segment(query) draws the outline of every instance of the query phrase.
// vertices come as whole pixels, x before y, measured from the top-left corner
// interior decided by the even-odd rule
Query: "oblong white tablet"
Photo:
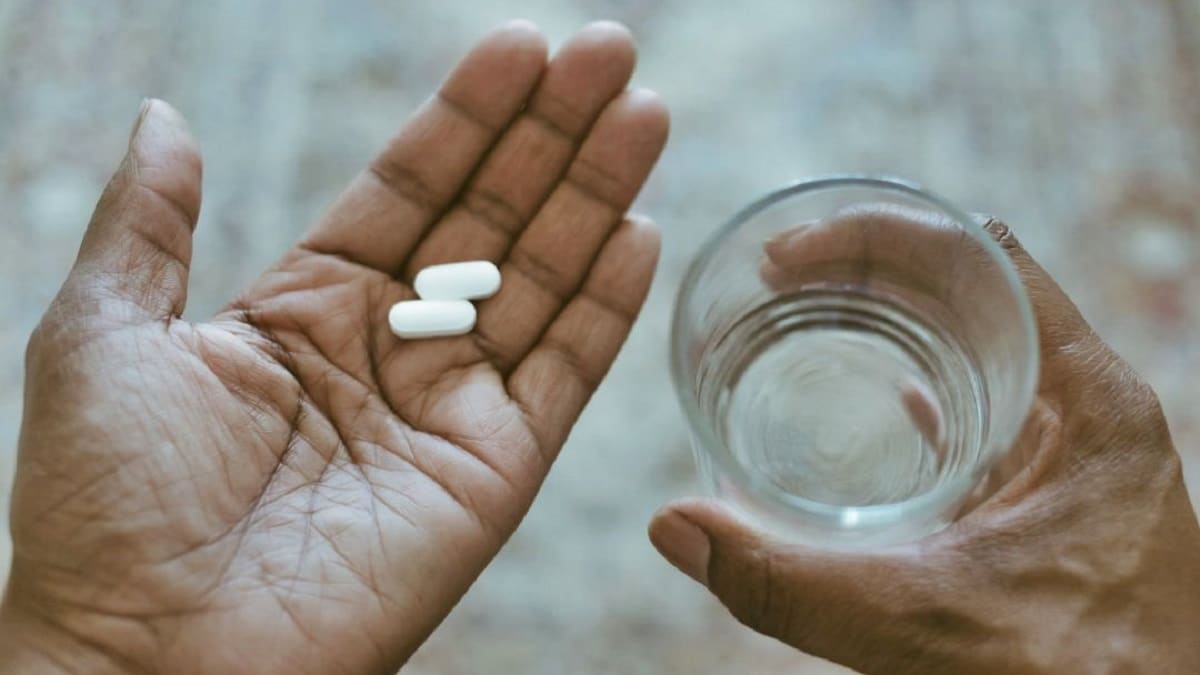
[[[394,334],[401,338],[410,339],[430,338],[461,335],[471,331],[476,321],[476,311],[471,302],[464,300],[415,300],[399,302],[392,306],[388,315],[389,326]]]
[[[484,260],[434,265],[424,268],[417,275],[414,281],[414,289],[421,298],[427,300],[476,300],[491,297],[499,290],[501,282],[500,272],[494,263]]]

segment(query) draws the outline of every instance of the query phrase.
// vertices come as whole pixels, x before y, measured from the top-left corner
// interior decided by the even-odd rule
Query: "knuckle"
[[[32,369],[43,363],[46,358],[53,356],[56,351],[61,351],[64,335],[73,332],[69,323],[70,311],[65,305],[72,305],[70,287],[64,287],[42,316],[29,335],[24,356],[26,369]]]
[[[774,552],[760,551],[748,556],[745,563],[732,570],[718,570],[717,578],[732,578],[732,582],[727,584],[729,593],[719,593],[733,616],[741,623],[755,630],[792,643],[805,642],[804,635],[797,634],[806,622],[797,621],[797,612],[785,582],[781,575],[781,566]],[[726,575],[720,572],[733,572]]]
[[[101,318],[100,311],[95,306],[101,302],[92,297],[98,292],[93,289],[81,288],[78,280],[69,279],[30,333],[25,347],[24,364],[27,371],[54,367],[54,363],[109,329],[111,323]]]
[[[1076,352],[1074,365],[1080,386],[1077,398],[1066,411],[1070,435],[1079,449],[1089,449],[1093,452],[1081,452],[1080,457],[1091,457],[1097,452],[1120,458],[1123,463],[1149,461],[1156,465],[1161,462],[1164,455],[1174,455],[1174,449],[1165,412],[1158,396],[1150,384],[1126,362],[1096,337],[1089,349]]]
[[[1159,398],[1150,384],[1126,362],[1106,347],[1109,364],[1101,376],[1105,397],[1111,402],[1122,417],[1131,421],[1140,421],[1141,425],[1166,426],[1165,416]]]
[[[1149,446],[1163,450],[1172,450],[1168,454],[1174,455],[1167,420],[1160,399],[1150,385],[1134,372],[1130,390],[1126,395],[1129,402],[1130,415],[1132,419],[1137,420],[1146,440],[1150,441]]]
[[[993,215],[985,213],[977,213],[972,215],[983,229],[998,243],[1006,249],[1016,248],[1018,245],[1015,235],[1009,225],[997,217]]]
[[[45,325],[46,319],[44,319],[36,325],[32,331],[27,342],[24,354],[24,362],[26,370],[31,370],[37,367],[41,360],[46,340],[46,329]]]

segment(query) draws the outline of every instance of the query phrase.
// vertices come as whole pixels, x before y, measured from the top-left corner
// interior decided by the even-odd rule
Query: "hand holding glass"
[[[690,267],[677,299],[672,334],[672,367],[677,391],[687,414],[700,469],[713,491],[770,527],[782,528],[809,543],[837,547],[878,545],[912,540],[945,526],[991,485],[984,479],[1015,441],[1032,400],[1038,370],[1036,329],[1027,297],[1005,252],[974,220],[938,198],[899,181],[847,176],[804,183],[773,193],[743,210],[705,246]]]

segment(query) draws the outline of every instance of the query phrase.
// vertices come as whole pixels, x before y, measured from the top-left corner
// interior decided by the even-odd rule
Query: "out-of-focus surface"
[[[707,234],[749,199],[792,178],[841,171],[885,172],[915,179],[966,208],[1001,214],[1072,295],[1095,326],[1158,389],[1195,493],[1200,492],[1200,390],[1194,381],[1200,370],[1200,2],[1193,0],[985,3],[672,0],[317,2],[0,0],[0,499],[5,517],[21,407],[21,357],[27,336],[66,272],[95,199],[123,152],[127,131],[142,96],[164,97],[187,115],[205,154],[205,199],[193,262],[189,318],[205,318],[284,250],[479,35],[498,21],[522,15],[538,22],[556,44],[589,18],[626,21],[642,45],[635,83],[660,90],[674,112],[672,140],[639,205],[665,229],[665,249],[656,288],[625,352],[580,423],[526,523],[405,673],[842,673],[748,632],[653,552],[644,535],[645,522],[661,502],[695,490],[685,430],[670,389],[665,360],[670,302],[687,260]],[[9,565],[7,530],[0,525],[0,577]]]

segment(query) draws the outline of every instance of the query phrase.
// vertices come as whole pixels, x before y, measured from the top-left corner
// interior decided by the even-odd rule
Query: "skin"
[[[659,243],[652,224],[623,216],[666,141],[667,116],[649,92],[622,92],[634,63],[628,34],[610,23],[587,27],[547,64],[543,39],[529,25],[516,22],[485,38],[324,217],[277,265],[208,323],[183,322],[191,237],[200,205],[200,158],[178,112],[152,101],[139,114],[127,156],[100,201],[72,272],[29,343],[25,407],[12,511],[15,561],[0,612],[0,672],[394,673],[448,612],[516,527],[583,406],[615,356],[649,287]],[[1067,298],[998,220],[984,223],[1012,257],[1035,305],[1043,354],[1038,398],[1009,466],[1001,467],[989,498],[949,529],[914,544],[858,554],[826,552],[774,538],[709,499],[669,505],[652,523],[651,538],[668,559],[707,587],[747,626],[864,673],[1188,673],[1200,671],[1200,533],[1155,395],[1090,329]],[[410,298],[412,273],[428,263],[480,258],[501,262],[505,288],[481,306],[474,334],[429,342],[400,342],[389,334],[385,318],[391,303]],[[764,276],[801,274],[817,246],[803,237],[769,242]],[[923,247],[879,249],[958,261],[945,237],[907,239]],[[909,410],[931,437],[941,422],[916,401]]]
[[[868,674],[1196,673],[1200,664],[1200,530],[1182,478],[1180,463],[1155,393],[1091,329],[1061,289],[1023,249],[1007,226],[992,217],[979,220],[1010,256],[1034,306],[1041,350],[1041,369],[1036,400],[1009,461],[998,467],[984,493],[990,496],[947,529],[918,542],[866,552],[830,552],[779,538],[711,499],[689,499],[670,504],[654,517],[649,537],[669,561],[710,590],[744,624],[802,650]],[[963,267],[951,275],[956,285],[988,282],[959,237],[920,213],[868,210],[841,216],[866,219],[874,265],[887,265],[890,258],[943,266],[948,259]],[[805,227],[767,244],[763,273],[768,283],[785,284],[790,275],[804,275],[826,253],[869,243],[828,229]],[[889,243],[887,232],[902,234]]]
[[[516,528],[586,402],[618,352],[650,284],[660,241],[652,223],[625,215],[667,138],[667,111],[652,92],[625,90],[635,60],[628,31],[608,22],[585,27],[548,62],[544,38],[529,24],[515,21],[484,38],[308,233],[273,267],[207,323],[183,321],[192,233],[200,207],[201,161],[181,115],[160,100],[142,107],[126,156],[100,200],[71,273],[29,342],[24,414],[12,508],[14,565],[0,613],[0,672],[394,673],[439,623]],[[392,337],[385,318],[392,303],[412,298],[411,278],[425,264],[487,258],[500,264],[505,285],[496,297],[480,303],[477,328],[466,336],[416,342]]]

